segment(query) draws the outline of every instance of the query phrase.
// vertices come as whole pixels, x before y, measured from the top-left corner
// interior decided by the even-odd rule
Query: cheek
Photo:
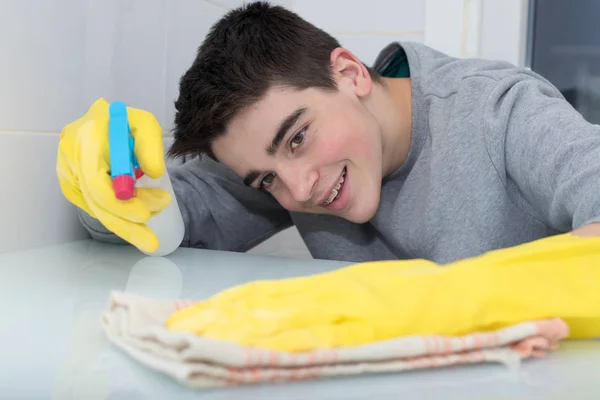
[[[350,147],[352,142],[348,136],[341,134],[336,134],[334,135],[328,135],[317,148],[317,151],[315,155],[316,160],[318,160],[317,165],[337,163],[349,157],[348,147]]]
[[[272,193],[273,196],[280,205],[284,208],[289,211],[300,211],[299,204],[293,200],[293,199],[285,189],[281,189],[283,190]]]
[[[320,160],[324,160],[331,163],[338,162],[345,159],[352,158],[365,154],[372,156],[373,150],[377,145],[377,136],[374,134],[373,129],[362,121],[345,121],[323,133],[324,138],[318,150]]]

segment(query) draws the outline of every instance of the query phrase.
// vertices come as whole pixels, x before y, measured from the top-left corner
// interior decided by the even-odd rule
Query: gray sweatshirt
[[[452,58],[423,45],[409,42],[401,44],[407,55],[412,83],[413,128],[410,150],[405,164],[383,181],[380,205],[375,216],[366,224],[356,224],[331,216],[290,213],[277,204],[268,194],[244,186],[241,179],[224,166],[209,160],[195,159],[169,169],[177,199],[185,221],[186,233],[182,246],[244,252],[284,228],[295,225],[314,258],[360,262],[372,260],[423,258],[443,263],[569,231],[591,222],[600,222],[600,127],[586,122],[548,81],[533,72],[499,61]],[[94,239],[112,242],[121,241],[82,211],[81,219]]]

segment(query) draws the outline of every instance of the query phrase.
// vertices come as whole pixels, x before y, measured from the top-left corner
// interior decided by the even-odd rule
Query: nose
[[[301,203],[310,201],[317,186],[318,177],[318,173],[316,169],[308,166],[300,166],[296,164],[294,165],[288,166],[278,172],[279,177],[285,184],[294,200]]]

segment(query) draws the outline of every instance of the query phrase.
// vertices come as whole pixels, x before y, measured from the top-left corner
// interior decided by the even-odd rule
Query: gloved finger
[[[261,284],[271,282],[255,282],[259,285],[250,284],[242,286],[226,294],[226,300],[220,294],[204,302],[200,302],[175,313],[169,318],[168,325],[174,329],[191,330],[196,333],[211,332],[220,332],[224,335],[242,336],[247,335],[269,335],[273,332],[283,329],[296,329],[308,327],[313,325],[326,323],[338,319],[322,307],[327,303],[317,302],[306,293],[306,287],[303,296],[295,294],[285,295],[278,295]]]
[[[143,223],[147,222],[151,215],[150,209],[143,201],[136,197],[133,197],[127,200],[120,200],[116,198],[110,176],[102,173],[87,173],[84,181],[81,182],[81,188],[85,199],[92,209],[98,208],[106,212],[133,223]],[[95,208],[91,203],[95,203]]]
[[[142,251],[150,253],[155,251],[158,249],[159,243],[157,236],[155,234],[150,228],[143,224],[130,222],[110,213],[92,206],[92,208],[95,212],[98,220],[102,223],[104,227],[119,237]]]
[[[56,171],[59,183],[63,194],[67,200],[93,217],[91,211],[85,202],[79,187],[77,179],[69,165],[66,157],[63,153],[60,146],[58,151]]]
[[[350,346],[379,340],[377,336],[389,328],[385,322],[381,325],[377,314],[393,315],[393,311],[380,307],[381,313],[375,312],[378,308],[371,304],[361,310],[361,301],[356,304],[342,304],[347,295],[333,294],[330,300],[312,297],[312,290],[301,296],[294,296],[287,298],[273,298],[263,305],[248,307],[246,303],[238,302],[231,307],[199,307],[186,313],[186,309],[179,311],[180,315],[174,314],[172,321],[174,327],[191,329],[194,333],[217,339],[232,341],[241,344],[285,351],[301,351],[340,346]]]
[[[106,99],[100,97],[91,105],[86,113],[82,119],[89,120],[95,120],[99,118],[104,118],[108,120],[109,110],[110,105]]]
[[[211,307],[207,304],[198,304],[173,314],[167,321],[167,329],[174,331],[187,332],[210,338],[229,341],[244,345],[255,346],[276,350],[289,351],[301,351],[345,345],[349,345],[361,340],[368,341],[373,335],[372,328],[358,318],[345,318],[341,316],[330,318],[317,318],[309,323],[302,323],[296,319],[304,317],[302,313],[294,313],[285,316],[285,310],[277,315],[270,310],[257,309],[242,313],[238,312],[233,314],[223,309]],[[305,309],[305,314],[313,315],[320,313],[315,308],[314,312]]]
[[[145,204],[153,215],[161,211],[169,205],[172,200],[171,195],[167,192],[159,188],[136,188],[136,197]]]
[[[89,214],[93,218],[97,218],[85,202],[82,195],[81,191],[75,188],[61,177],[59,177],[59,182],[62,192],[66,199],[77,207]]]
[[[74,187],[77,187],[78,184],[77,179],[72,168],[69,164],[67,155],[63,152],[63,146],[59,145],[57,153],[57,157],[56,170],[58,177],[63,179],[65,182]]]
[[[134,152],[138,162],[143,172],[151,178],[155,179],[163,175],[166,169],[164,159],[164,146],[162,132],[162,128],[153,114],[147,111],[133,108],[128,108],[128,116],[131,132],[135,142],[134,148]]]
[[[318,325],[300,329],[285,329],[285,327],[266,335],[248,335],[239,340],[240,344],[270,350],[292,352],[302,352],[339,347],[353,346],[357,343],[375,341],[376,339],[361,337],[362,341],[357,340],[357,333],[360,332],[368,333],[368,326],[365,326],[355,321],[351,321],[327,325]]]
[[[85,200],[93,211],[94,208],[91,203],[95,203],[96,207],[127,220],[137,223],[144,223],[150,218],[151,214],[149,208],[139,199],[135,197],[125,201],[117,199],[114,193],[111,176],[109,174],[109,164],[107,155],[106,142],[97,137],[103,129],[104,122],[96,120],[93,123],[101,125],[94,128],[94,135],[82,135],[80,147],[83,154],[80,155],[80,164],[81,178],[79,184]]]

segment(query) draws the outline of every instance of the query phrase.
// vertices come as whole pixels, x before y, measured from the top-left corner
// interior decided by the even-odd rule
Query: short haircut
[[[297,89],[318,88],[330,91],[338,90],[329,64],[332,51],[341,46],[334,37],[303,19],[295,13],[280,6],[258,1],[231,10],[211,28],[207,36],[198,49],[196,57],[192,65],[180,79],[179,96],[175,103],[176,112],[173,132],[174,140],[168,155],[173,156],[187,155],[196,156],[208,155],[213,158],[212,142],[225,132],[231,120],[243,110],[259,101],[271,87],[280,86]],[[380,77],[367,67],[375,81]]]

